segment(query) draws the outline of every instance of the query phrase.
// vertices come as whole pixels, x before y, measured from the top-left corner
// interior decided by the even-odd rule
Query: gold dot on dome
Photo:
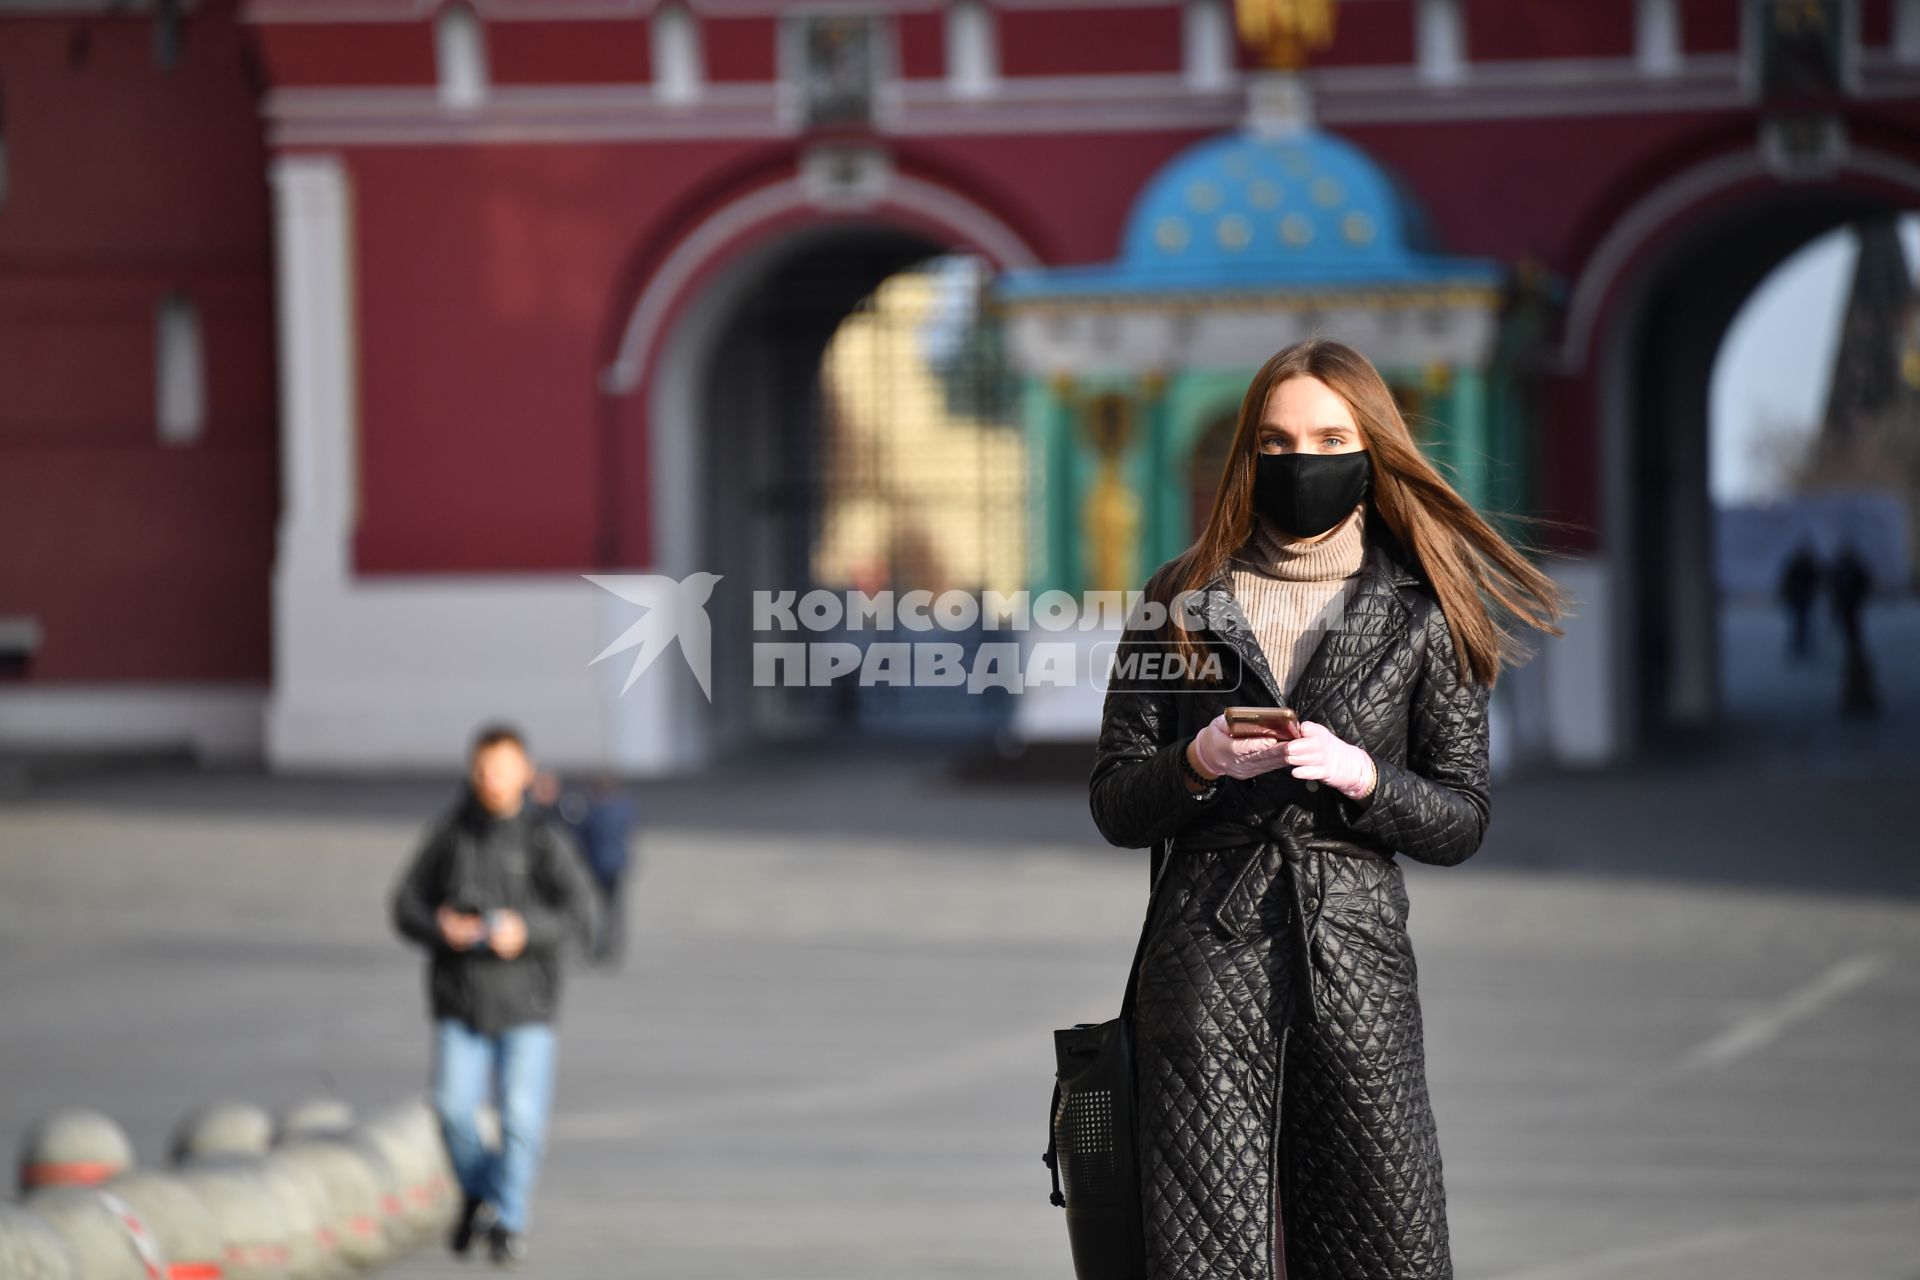
[[[1248,199],[1256,209],[1268,210],[1276,207],[1281,200],[1281,191],[1277,184],[1262,178],[1251,183],[1248,188]]]
[[[1246,218],[1238,214],[1229,214],[1219,220],[1215,230],[1216,241],[1221,248],[1233,252],[1244,250],[1251,241],[1253,232],[1251,225]]]
[[[1331,208],[1341,203],[1346,195],[1343,185],[1333,178],[1323,177],[1316,180],[1312,186],[1312,195],[1315,202],[1323,207]]]
[[[1190,206],[1198,212],[1210,212],[1219,206],[1223,198],[1220,187],[1212,182],[1203,180],[1194,183],[1188,188],[1187,199]]]
[[[1278,225],[1279,236],[1288,244],[1294,246],[1303,246],[1313,239],[1313,226],[1310,220],[1300,213],[1292,213],[1282,219]]]
[[[1345,238],[1354,245],[1367,245],[1375,239],[1375,228],[1372,220],[1365,212],[1355,211],[1350,213],[1343,219],[1342,228]]]
[[[1154,238],[1156,243],[1164,252],[1178,252],[1184,249],[1190,241],[1191,231],[1185,220],[1172,216],[1164,216],[1155,225]]]

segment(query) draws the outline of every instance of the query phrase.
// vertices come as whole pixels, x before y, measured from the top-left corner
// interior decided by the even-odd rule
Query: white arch
[[[665,321],[688,284],[724,250],[749,231],[795,211],[829,208],[819,201],[817,190],[797,173],[744,194],[707,217],[673,249],[647,283],[630,314],[615,358],[600,375],[601,390],[612,396],[628,395],[639,386]],[[949,189],[921,179],[889,172],[867,208],[904,210],[947,229],[994,260],[1001,268],[1038,266],[1039,257],[1017,232],[990,210]]]
[[[1681,173],[1645,194],[1615,222],[1583,266],[1569,301],[1565,337],[1559,353],[1560,371],[1575,374],[1585,366],[1603,312],[1628,264],[1679,215],[1723,191],[1760,177],[1777,176],[1761,149],[1724,154]],[[1908,191],[1920,202],[1920,166],[1900,157],[1874,150],[1853,150],[1832,170],[1831,177],[1868,177]]]

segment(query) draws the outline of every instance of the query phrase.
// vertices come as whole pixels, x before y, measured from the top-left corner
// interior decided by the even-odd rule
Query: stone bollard
[[[275,1122],[265,1109],[242,1101],[207,1105],[187,1116],[175,1131],[170,1145],[170,1158],[176,1164],[201,1156],[221,1154],[264,1154],[271,1146]]]
[[[442,1145],[436,1133],[425,1133],[412,1114],[400,1109],[372,1117],[358,1131],[382,1152],[396,1173],[404,1233],[410,1248],[430,1242],[451,1220],[445,1208],[445,1191],[440,1179],[436,1149]]]
[[[169,1274],[157,1238],[132,1206],[109,1191],[98,1188],[55,1186],[36,1189],[25,1199],[25,1207],[59,1232],[72,1256],[77,1275],[85,1280],[149,1280]]]
[[[273,1159],[301,1168],[325,1186],[330,1217],[327,1226],[336,1243],[339,1257],[353,1268],[366,1269],[386,1261],[391,1253],[384,1226],[381,1202],[382,1189],[379,1174],[362,1152],[336,1138],[298,1138],[274,1150]]]
[[[438,1116],[423,1098],[394,1107],[380,1117],[381,1124],[390,1129],[411,1155],[414,1181],[411,1186],[409,1208],[416,1213],[424,1237],[436,1238],[452,1227],[464,1199],[443,1138]]]
[[[257,1173],[229,1164],[210,1161],[189,1163],[177,1175],[205,1202],[219,1226],[223,1242],[225,1280],[286,1280],[291,1268],[291,1249],[287,1225],[274,1193]]]
[[[405,1183],[402,1171],[375,1140],[362,1128],[356,1127],[335,1139],[348,1147],[372,1169],[378,1189],[379,1224],[390,1257],[410,1251],[416,1241],[405,1207]]]
[[[327,1098],[313,1098],[284,1109],[279,1115],[273,1137],[276,1144],[292,1141],[299,1138],[335,1136],[348,1130],[354,1124],[354,1115],[350,1106],[342,1100]]]
[[[200,1280],[220,1280],[224,1271],[224,1245],[220,1226],[209,1208],[192,1188],[175,1176],[149,1172],[131,1172],[114,1179],[104,1189],[131,1207],[149,1228],[169,1266],[168,1277],[194,1277]]]
[[[257,1184],[271,1199],[278,1217],[283,1273],[292,1280],[321,1280],[335,1273],[337,1247],[322,1218],[329,1202],[324,1188],[311,1173],[261,1154],[215,1154],[193,1158],[181,1166],[182,1176],[200,1190],[196,1177],[230,1173]],[[215,1202],[215,1193],[203,1190],[203,1198]]]
[[[295,1247],[296,1268],[303,1254],[311,1257],[311,1280],[325,1280],[349,1274],[353,1268],[340,1252],[340,1240],[335,1230],[335,1216],[332,1195],[323,1177],[311,1164],[288,1158],[288,1152],[276,1151],[257,1158],[276,1187],[285,1189],[280,1194],[297,1196],[307,1209],[304,1220],[296,1209],[288,1214],[290,1232],[306,1231],[311,1246],[306,1250]],[[297,1271],[295,1280],[302,1280]]]
[[[80,1275],[74,1259],[60,1234],[50,1225],[24,1208],[0,1203],[0,1276],[12,1280],[91,1280]]]
[[[30,1130],[22,1145],[19,1166],[19,1185],[22,1192],[43,1186],[67,1185],[98,1186],[131,1168],[134,1162],[132,1147],[124,1131],[113,1119],[99,1112],[86,1109],[64,1109],[44,1118]]]

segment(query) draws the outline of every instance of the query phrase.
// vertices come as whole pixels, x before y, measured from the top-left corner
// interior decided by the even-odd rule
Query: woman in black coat
[[[1149,1280],[1439,1280],[1452,1274],[1437,1134],[1426,1087],[1421,1017],[1400,858],[1450,866],[1477,851],[1489,819],[1487,702],[1498,669],[1524,652],[1494,611],[1552,634],[1567,603],[1553,582],[1491,528],[1422,456],[1377,370],[1352,348],[1316,339],[1276,354],[1249,385],[1210,520],[1194,547],[1157,569],[1122,639],[1107,692],[1089,795],[1103,837],[1121,847],[1152,847],[1153,890],[1134,1013],[1141,1190]],[[1365,556],[1341,620],[1316,646],[1290,691],[1280,689],[1232,591],[1227,562],[1251,535],[1256,510],[1298,539],[1330,531],[1364,501]],[[1292,706],[1301,718],[1299,738],[1231,739],[1221,711],[1229,705]]]

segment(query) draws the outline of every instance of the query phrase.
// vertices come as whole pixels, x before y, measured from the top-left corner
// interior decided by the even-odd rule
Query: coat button
[[[1305,789],[1310,792],[1318,790],[1320,784],[1318,780],[1312,779],[1304,780]]]
[[[1306,899],[1304,904],[1305,910],[1309,913],[1316,911],[1319,905],[1319,900],[1317,896],[1309,895]]]

